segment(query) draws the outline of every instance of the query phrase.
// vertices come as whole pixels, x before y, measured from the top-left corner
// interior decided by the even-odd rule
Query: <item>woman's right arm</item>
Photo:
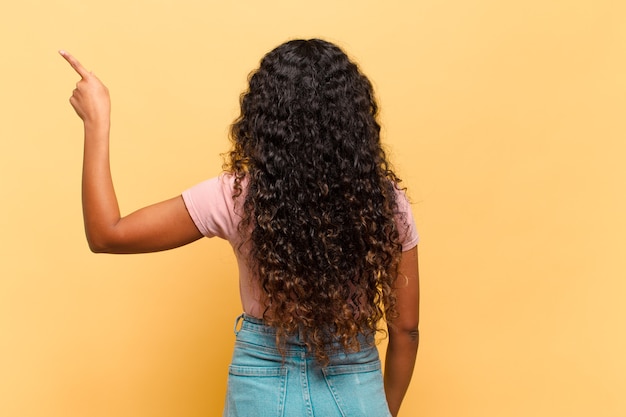
[[[397,416],[401,404],[410,382],[415,364],[419,341],[419,287],[418,256],[417,247],[410,250],[403,252],[399,267],[399,273],[397,281],[397,303],[398,317],[390,323],[388,327],[389,339],[386,353],[384,381],[386,396],[390,411],[393,417]]]
[[[121,217],[110,171],[109,155],[110,101],[108,89],[95,75],[88,71],[72,56],[61,50],[61,54],[81,77],[70,99],[71,104],[84,124],[84,149],[82,183],[82,201],[85,230],[89,246],[93,252],[120,253],[136,253],[160,251],[184,245],[202,237],[190,216],[181,196],[176,197],[141,209],[125,217]]]

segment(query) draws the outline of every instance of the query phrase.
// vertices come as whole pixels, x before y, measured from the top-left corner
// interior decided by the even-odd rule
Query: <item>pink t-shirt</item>
[[[183,192],[182,196],[188,211],[198,230],[206,237],[219,237],[227,240],[235,249],[239,246],[241,239],[238,229],[238,225],[242,217],[241,210],[243,198],[237,199],[237,207],[232,196],[234,189],[234,176],[228,173],[223,174],[200,183]],[[260,317],[263,311],[260,289],[242,254],[247,253],[244,247],[241,251],[235,250],[239,271],[240,294],[244,311],[253,316]],[[402,215],[397,217],[398,227],[403,252],[409,250],[417,245],[419,238],[408,200],[403,191],[397,190],[397,200],[399,211]]]

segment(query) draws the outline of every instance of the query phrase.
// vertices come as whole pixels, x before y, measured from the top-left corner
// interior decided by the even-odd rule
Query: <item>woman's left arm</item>
[[[415,364],[419,341],[419,288],[418,255],[417,247],[402,253],[396,287],[398,317],[391,322],[388,327],[389,339],[386,353],[384,381],[386,397],[392,416],[396,417],[410,382]]]

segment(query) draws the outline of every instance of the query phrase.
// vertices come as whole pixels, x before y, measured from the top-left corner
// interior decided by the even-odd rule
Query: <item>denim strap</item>
[[[240,323],[243,319],[245,315],[245,313],[243,313],[237,317],[235,321],[234,327],[233,329],[235,336],[238,335],[240,329],[239,325]]]

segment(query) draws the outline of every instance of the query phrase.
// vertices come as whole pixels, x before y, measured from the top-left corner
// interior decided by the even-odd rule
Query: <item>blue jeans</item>
[[[331,356],[329,365],[323,368],[318,365],[315,359],[307,350],[297,335],[288,339],[283,359],[276,346],[274,329],[264,324],[262,320],[243,315],[237,319],[235,326],[236,342],[228,378],[227,395],[223,417],[391,417],[386,401],[378,352],[374,344],[363,341],[361,351],[354,353],[339,353]],[[241,320],[241,329],[236,329]]]

